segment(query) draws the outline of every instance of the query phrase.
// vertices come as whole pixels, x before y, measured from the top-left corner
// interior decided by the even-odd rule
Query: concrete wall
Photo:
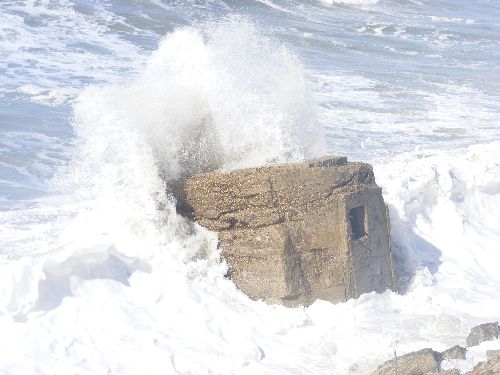
[[[180,211],[219,234],[219,245],[230,267],[229,276],[242,291],[252,298],[292,306],[312,303],[318,298],[336,302],[345,300],[373,290],[382,291],[392,287],[392,264],[385,207],[380,188],[376,185],[371,166],[363,163],[347,163],[347,159],[334,157],[303,163],[240,170],[226,173],[209,173],[197,175],[176,185]]]

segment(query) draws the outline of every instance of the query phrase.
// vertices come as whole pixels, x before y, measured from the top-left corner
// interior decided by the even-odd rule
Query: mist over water
[[[499,226],[500,192],[499,70],[500,8],[496,2],[398,1],[183,1],[21,1],[3,1],[0,10],[0,279],[1,373],[226,374],[367,374],[392,355],[428,347],[440,350],[463,342],[471,326],[500,319]],[[228,266],[220,259],[216,235],[177,215],[166,181],[195,173],[301,160],[327,154],[345,154],[352,160],[371,161],[391,214],[393,248],[400,292],[371,293],[339,305],[320,301],[307,308],[289,309],[249,300],[224,276]],[[470,350],[467,360],[443,364],[467,370],[484,358],[486,349],[500,347],[498,340]]]

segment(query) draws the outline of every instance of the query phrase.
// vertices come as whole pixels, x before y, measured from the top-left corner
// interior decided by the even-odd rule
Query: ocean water
[[[0,0],[0,348],[0,374],[368,374],[388,358],[425,347],[441,350],[464,341],[472,325],[500,319],[500,3],[496,0],[250,0],[246,1],[212,0]],[[306,308],[288,309],[247,299],[224,275],[228,266],[219,259],[216,235],[178,216],[164,181],[209,169],[223,170],[310,158],[330,153],[372,163],[390,209],[393,247],[399,292],[370,293],[341,304],[319,301]],[[498,339],[471,349],[465,359],[442,365],[467,371],[484,358],[486,349],[500,348]]]

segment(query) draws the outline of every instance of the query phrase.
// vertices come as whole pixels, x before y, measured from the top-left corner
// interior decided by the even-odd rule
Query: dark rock
[[[473,327],[469,335],[466,340],[467,347],[470,347],[478,345],[482,342],[487,341],[493,340],[499,337],[500,333],[500,329],[498,321],[493,323],[486,323]]]
[[[425,375],[438,374],[439,372],[440,354],[428,348],[419,351],[410,353],[386,362],[377,369],[372,375]]]
[[[441,353],[441,358],[444,359],[448,360],[459,359],[465,359],[466,357],[466,348],[457,345],[454,346],[446,350]]]

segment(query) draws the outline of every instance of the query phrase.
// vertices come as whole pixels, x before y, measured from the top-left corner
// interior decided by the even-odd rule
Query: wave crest
[[[303,69],[297,59],[289,50],[261,32],[256,25],[241,17],[233,17],[218,23],[207,23],[199,28],[181,28],[166,36],[138,79],[131,84],[89,90],[81,95],[76,111],[77,117],[86,117],[89,110],[97,102],[105,102],[109,112],[121,126],[137,130],[146,137],[153,147],[164,175],[168,178],[176,178],[211,170],[256,166],[271,162],[294,161],[324,153],[323,134],[314,116],[314,103],[310,94]]]

